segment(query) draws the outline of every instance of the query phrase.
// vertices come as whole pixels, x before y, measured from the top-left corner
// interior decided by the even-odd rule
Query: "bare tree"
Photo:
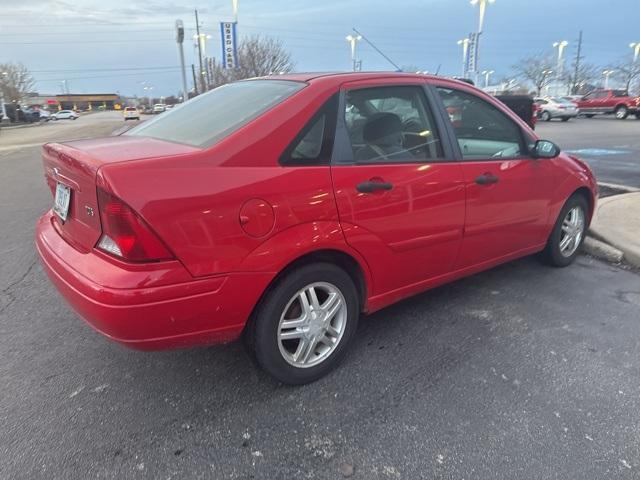
[[[237,80],[275,74],[290,72],[294,67],[290,53],[285,50],[279,40],[269,37],[252,36],[244,39],[240,42],[238,50],[238,68],[225,70],[219,63],[212,66],[212,81],[214,87]]]
[[[567,73],[564,79],[568,89],[572,94],[579,94],[588,93],[593,82],[597,80],[599,76],[599,69],[594,65],[582,62],[579,65],[576,73],[575,68],[575,63],[571,70],[573,71]]]
[[[640,61],[633,62],[633,58],[630,56],[622,59],[615,65],[610,68],[616,71],[615,75],[620,81],[624,82],[626,91],[630,91],[632,84],[636,79],[640,79]]]
[[[35,86],[35,81],[24,64],[18,63],[5,63],[0,65],[0,91],[6,102],[19,102],[25,95],[33,90]]]
[[[554,66],[553,60],[543,54],[524,58],[512,67],[519,77],[532,83],[535,87],[537,95],[540,95],[541,90],[548,82],[551,77]]]

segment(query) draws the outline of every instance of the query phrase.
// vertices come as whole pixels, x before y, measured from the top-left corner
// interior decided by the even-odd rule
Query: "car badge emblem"
[[[94,216],[94,212],[93,208],[87,205],[85,205],[85,210],[88,216],[92,217]]]

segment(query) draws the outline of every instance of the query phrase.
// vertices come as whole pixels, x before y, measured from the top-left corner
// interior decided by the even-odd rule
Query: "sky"
[[[195,0],[188,2],[177,0],[0,0],[0,62],[21,62],[29,68],[37,82],[37,91],[42,94],[62,93],[64,79],[71,93],[119,93],[123,95],[144,95],[143,85],[153,86],[153,96],[178,94],[180,87],[178,51],[174,36],[174,23],[177,18],[183,19],[188,39],[195,33],[194,8],[198,8],[203,31],[212,35],[207,45],[207,54],[220,58],[219,22],[232,20],[231,0]],[[469,0],[239,0],[238,35],[260,35],[278,38],[292,55],[297,71],[350,70],[350,50],[345,38],[355,27],[397,64],[444,75],[461,75],[462,51],[456,42],[478,28],[478,7],[470,5]],[[579,31],[583,30],[583,61],[605,68],[632,54],[628,43],[640,41],[640,32],[627,21],[640,15],[640,0],[611,0],[605,4],[595,0],[495,0],[487,9],[479,57],[480,70],[495,70],[495,79],[513,75],[512,65],[530,55],[554,55],[552,43],[561,39],[570,42],[564,54],[568,65],[575,52]],[[364,42],[359,42],[358,51],[363,70],[395,70],[393,66]],[[198,62],[192,40],[184,40],[187,65]]]

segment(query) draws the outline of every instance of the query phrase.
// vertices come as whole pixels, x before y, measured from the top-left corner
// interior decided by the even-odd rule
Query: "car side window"
[[[312,165],[329,164],[333,148],[337,115],[338,95],[336,94],[327,101],[303,128],[292,142],[280,157],[280,163],[284,165]]]
[[[476,96],[459,90],[436,87],[443,102],[454,130],[464,160],[474,160],[494,158],[513,158],[522,156],[524,151],[522,132],[517,124],[496,107]]]
[[[345,95],[344,119],[355,163],[398,163],[436,161],[443,161],[443,153],[440,138],[435,126],[432,114],[428,106],[423,88],[419,86],[390,86],[348,90]]]

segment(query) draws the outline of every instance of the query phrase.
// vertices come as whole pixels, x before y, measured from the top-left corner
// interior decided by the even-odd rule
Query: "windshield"
[[[564,98],[556,97],[555,97],[551,100],[557,103],[566,104],[572,104],[572,102]]]
[[[197,97],[171,110],[128,131],[125,135],[152,137],[198,147],[209,147],[304,87],[305,83],[279,80],[251,80],[224,85]]]

